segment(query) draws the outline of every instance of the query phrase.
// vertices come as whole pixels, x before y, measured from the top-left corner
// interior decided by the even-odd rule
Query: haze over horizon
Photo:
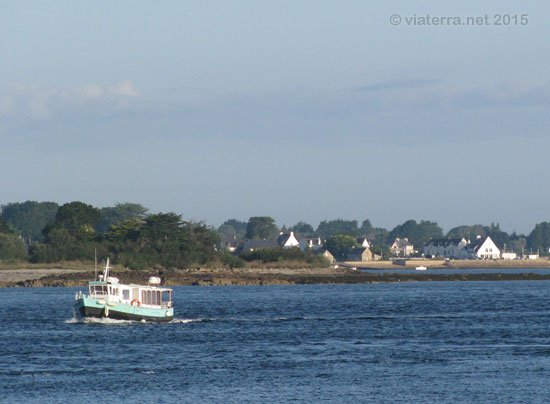
[[[448,4],[420,1],[413,4],[315,1],[263,3],[255,2],[57,2],[54,6],[41,2],[3,2],[0,17],[0,141],[0,204],[30,200],[64,203],[77,200],[101,207],[127,201],[140,203],[154,212],[169,211],[216,226],[231,218],[246,220],[252,216],[270,216],[289,227],[302,219],[316,227],[322,219],[369,219],[374,226],[391,229],[409,219],[435,221],[446,231],[458,225],[499,223],[506,232],[529,233],[538,222],[549,221],[550,192],[545,181],[548,170],[550,92],[548,39],[550,28],[545,19],[550,6],[537,0],[518,3],[495,1]],[[528,15],[528,24],[464,26],[406,25],[410,16],[490,16],[497,14]],[[397,26],[389,21],[394,14],[403,19]]]

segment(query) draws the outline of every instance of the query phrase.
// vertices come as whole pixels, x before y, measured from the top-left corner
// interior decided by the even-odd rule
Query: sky
[[[186,220],[201,220],[214,227],[231,218],[245,221],[252,216],[272,216],[280,226],[305,221],[316,227],[320,221],[339,218],[371,221],[372,225],[391,229],[409,219],[435,221],[446,231],[458,225],[500,223],[502,230],[529,233],[536,223],[550,220],[550,189],[548,185],[550,138],[550,44],[550,4],[544,1],[305,1],[95,1],[0,1],[0,204],[30,200],[58,202],[82,201],[101,208],[120,202],[139,202],[153,212],[176,212]],[[483,25],[453,25],[470,17],[481,18]]]

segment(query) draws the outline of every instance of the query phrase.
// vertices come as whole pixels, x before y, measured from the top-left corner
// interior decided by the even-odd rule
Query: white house
[[[501,258],[504,260],[513,260],[517,258],[517,254],[514,252],[504,252],[504,250],[501,254]]]
[[[424,247],[423,252],[426,257],[460,258],[462,255],[462,250],[468,245],[468,241],[464,238],[436,238],[430,240]]]
[[[290,233],[281,233],[277,240],[278,245],[283,248],[288,248],[299,247],[300,245],[299,241],[296,238],[293,231],[290,231]]]
[[[474,242],[466,246],[462,251],[462,258],[471,259],[496,259],[500,258],[500,250],[489,236],[485,237],[480,237]]]
[[[300,247],[303,251],[307,248],[314,250],[316,250],[322,247],[323,247],[323,243],[320,237],[315,237],[317,238],[304,238],[300,240]]]
[[[394,242],[390,245],[390,250],[394,255],[399,256],[408,256],[414,253],[414,248],[413,244],[409,242],[408,238],[396,238]]]

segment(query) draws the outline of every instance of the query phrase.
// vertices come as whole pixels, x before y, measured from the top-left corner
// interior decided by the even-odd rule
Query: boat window
[[[155,291],[152,291],[152,304],[155,305],[157,304],[157,295]]]
[[[90,286],[90,293],[94,295],[103,295],[107,294],[107,287],[105,286],[99,286],[95,285],[97,286]]]
[[[125,300],[129,300],[130,296],[130,290],[128,289],[123,289],[123,299]]]

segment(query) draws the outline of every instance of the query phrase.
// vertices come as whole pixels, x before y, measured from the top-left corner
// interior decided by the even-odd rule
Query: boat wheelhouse
[[[80,291],[75,296],[74,310],[78,317],[85,317],[106,318],[126,320],[140,320],[166,322],[173,320],[172,289],[160,287],[161,279],[157,277],[150,277],[147,285],[125,284],[120,284],[118,278],[109,276],[109,262],[108,259],[104,273],[99,279],[89,282],[87,295]]]

